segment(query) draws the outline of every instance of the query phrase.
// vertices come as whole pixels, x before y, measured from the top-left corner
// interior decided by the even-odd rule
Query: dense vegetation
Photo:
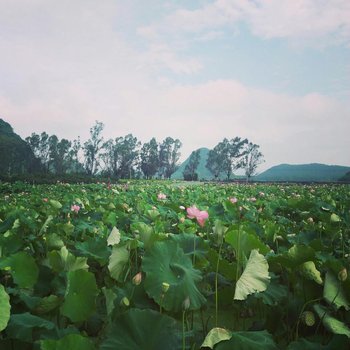
[[[0,348],[22,350],[35,348],[44,350],[61,349],[134,349],[149,350],[211,348],[215,350],[232,349],[345,349],[350,340],[350,280],[347,274],[349,270],[350,214],[350,190],[348,186],[294,186],[230,185],[208,184],[187,186],[174,182],[139,181],[115,185],[108,184],[31,186],[20,183],[0,184]]]
[[[95,176],[108,178],[116,180],[120,179],[143,178],[148,179],[157,178],[170,179],[179,166],[180,150],[182,144],[180,140],[167,137],[160,143],[153,137],[150,141],[143,144],[131,134],[113,139],[105,140],[102,134],[104,127],[103,123],[96,121],[95,125],[90,129],[90,138],[82,144],[79,138],[75,140],[60,139],[55,135],[48,135],[45,131],[40,134],[33,133],[24,141],[17,135],[13,131],[9,124],[0,119],[0,179],[13,181],[26,175],[36,174],[46,178],[49,173],[57,179],[67,179],[66,175],[76,174],[79,178],[83,175],[91,178]],[[262,159],[262,154],[258,151],[259,146],[237,137],[231,140],[225,139],[209,152],[205,165],[207,172],[211,173],[210,178],[219,178],[218,174],[224,173],[228,180],[232,175],[234,170],[243,168],[248,178],[253,175]],[[199,151],[194,151],[190,157],[190,161],[184,172],[185,178],[189,180],[198,180],[198,171],[201,155]]]

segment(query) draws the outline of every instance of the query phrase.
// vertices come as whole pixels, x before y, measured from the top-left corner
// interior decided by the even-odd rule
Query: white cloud
[[[346,0],[329,0],[325,1],[313,0],[272,0],[268,1],[262,0],[251,1],[247,0],[217,0],[194,10],[180,9],[169,15],[160,22],[154,23],[139,32],[152,33],[153,39],[158,38],[163,33],[171,33],[177,36],[181,33],[189,32],[196,34],[223,28],[230,28],[231,32],[241,21],[247,23],[254,35],[267,39],[276,38],[288,38],[294,42],[299,41],[306,45],[317,46],[322,46],[338,44],[350,45],[350,2]]]
[[[182,155],[186,158],[196,147],[212,147],[225,137],[241,136],[261,145],[266,161],[265,167],[283,162],[314,162],[341,163],[350,165],[348,131],[350,127],[350,100],[340,101],[315,93],[299,97],[246,86],[238,81],[223,79],[199,83],[175,84],[162,68],[166,67],[176,73],[188,76],[206,69],[198,58],[186,55],[184,50],[191,40],[209,40],[222,33],[221,28],[249,16],[251,27],[263,36],[278,35],[296,36],[303,31],[299,28],[285,32],[278,31],[279,18],[272,19],[277,23],[258,21],[263,11],[272,12],[270,8],[244,1],[216,1],[202,8],[204,12],[178,11],[173,14],[165,27],[162,23],[138,30],[149,42],[149,50],[142,52],[125,39],[115,27],[126,15],[121,9],[121,2],[109,0],[97,3],[93,0],[59,1],[33,0],[29,2],[3,0],[0,5],[0,116],[10,123],[22,137],[43,131],[70,139],[80,136],[85,140],[95,119],[105,123],[105,138],[120,136],[132,133],[144,142],[155,136],[159,141],[167,136],[178,137],[183,143]],[[182,42],[181,30],[194,31],[196,36]],[[167,41],[166,31],[173,31],[173,36],[180,35],[178,39]],[[329,25],[327,33],[335,30],[336,26]]]

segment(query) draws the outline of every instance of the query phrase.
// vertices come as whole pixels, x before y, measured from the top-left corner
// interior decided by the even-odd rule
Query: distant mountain
[[[350,167],[345,166],[333,165],[329,165],[314,163],[312,164],[305,164],[297,165],[283,164],[272,167],[254,178],[255,180],[262,181],[295,181],[328,182],[337,181],[350,171]]]
[[[207,159],[208,159],[209,149],[207,148],[201,148],[199,149],[200,153],[200,160],[199,164],[197,168],[198,180],[212,180],[214,177],[211,173],[206,167]],[[171,179],[183,180],[184,179],[183,174],[185,168],[189,161],[190,156],[181,164],[176,172],[172,174]],[[220,181],[226,179],[226,174],[222,173],[219,177]]]
[[[9,176],[16,174],[20,174],[24,173],[31,172],[37,167],[39,166],[38,160],[35,157],[30,147],[19,135],[15,134],[10,124],[6,122],[2,119],[0,119],[0,175],[4,175]]]
[[[207,161],[209,150],[210,149],[204,148],[200,148],[200,161],[197,169],[198,179],[200,180],[205,179],[203,180],[208,180],[212,178],[213,177],[209,170],[205,166]],[[171,177],[172,179],[183,180],[183,173],[185,168],[189,161],[189,156],[179,167],[175,173],[173,173]]]
[[[338,180],[341,182],[350,182],[350,171],[348,172]]]

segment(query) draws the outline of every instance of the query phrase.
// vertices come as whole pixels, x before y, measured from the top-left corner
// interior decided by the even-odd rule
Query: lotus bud
[[[123,297],[121,300],[120,305],[123,306],[124,306],[128,307],[130,304],[130,302],[128,298],[127,297]]]
[[[182,305],[183,306],[183,310],[188,310],[190,306],[190,300],[188,296],[184,301]]]
[[[142,273],[140,272],[138,273],[133,277],[132,282],[133,284],[137,286],[138,285],[141,283],[142,279]]]
[[[168,290],[170,286],[171,285],[165,282],[163,282],[162,285],[162,289],[163,293],[166,293]]]
[[[312,217],[309,217],[307,220],[307,222],[312,224],[314,221]]]
[[[346,268],[343,268],[343,269],[339,271],[338,275],[338,279],[342,282],[346,281],[347,277],[347,272]]]

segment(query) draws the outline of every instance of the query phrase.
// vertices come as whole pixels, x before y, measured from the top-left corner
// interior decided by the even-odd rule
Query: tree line
[[[113,139],[104,140],[102,133],[104,126],[103,122],[96,121],[95,125],[90,128],[90,138],[82,144],[79,138],[72,142],[66,139],[59,140],[56,135],[49,136],[46,132],[42,132],[40,135],[35,133],[25,139],[28,144],[31,148],[36,158],[40,159],[41,169],[44,173],[51,173],[59,175],[70,173],[84,173],[90,176],[98,174],[104,176],[118,179],[125,178],[138,178],[143,177],[150,179],[156,176],[160,178],[170,178],[173,173],[177,170],[180,153],[179,151],[182,145],[180,140],[167,137],[160,143],[154,138],[142,145],[138,139],[131,134]]]
[[[148,142],[142,144],[137,138],[131,134],[121,137],[105,140],[103,136],[104,124],[98,121],[90,128],[90,135],[88,140],[82,144],[79,137],[72,141],[42,132],[41,134],[33,133],[23,141],[13,131],[9,124],[0,119],[0,139],[1,159],[0,174],[4,175],[34,173],[62,175],[69,174],[83,174],[89,176],[99,175],[116,179],[137,178],[164,178],[169,179],[179,166],[180,151],[182,144],[180,140],[167,136],[162,142],[158,142],[154,137]],[[234,172],[243,168],[248,180],[254,174],[263,157],[258,145],[252,143],[247,140],[237,137],[230,140],[226,138],[209,151],[207,161],[205,165],[215,179],[223,178],[223,174],[229,181]],[[201,158],[200,150],[192,152],[183,173],[184,180],[198,180],[198,168]]]
[[[220,142],[211,150],[209,152],[206,164],[206,167],[211,173],[216,180],[224,176],[229,181],[235,171],[241,169],[244,171],[247,181],[254,175],[255,175],[258,167],[263,161],[263,155],[260,151],[260,146],[248,141],[248,139],[241,139],[240,137],[236,137],[230,140],[225,138]],[[200,150],[196,150],[191,153],[189,160],[183,172],[184,180],[197,180],[198,178],[197,169],[200,162]]]

